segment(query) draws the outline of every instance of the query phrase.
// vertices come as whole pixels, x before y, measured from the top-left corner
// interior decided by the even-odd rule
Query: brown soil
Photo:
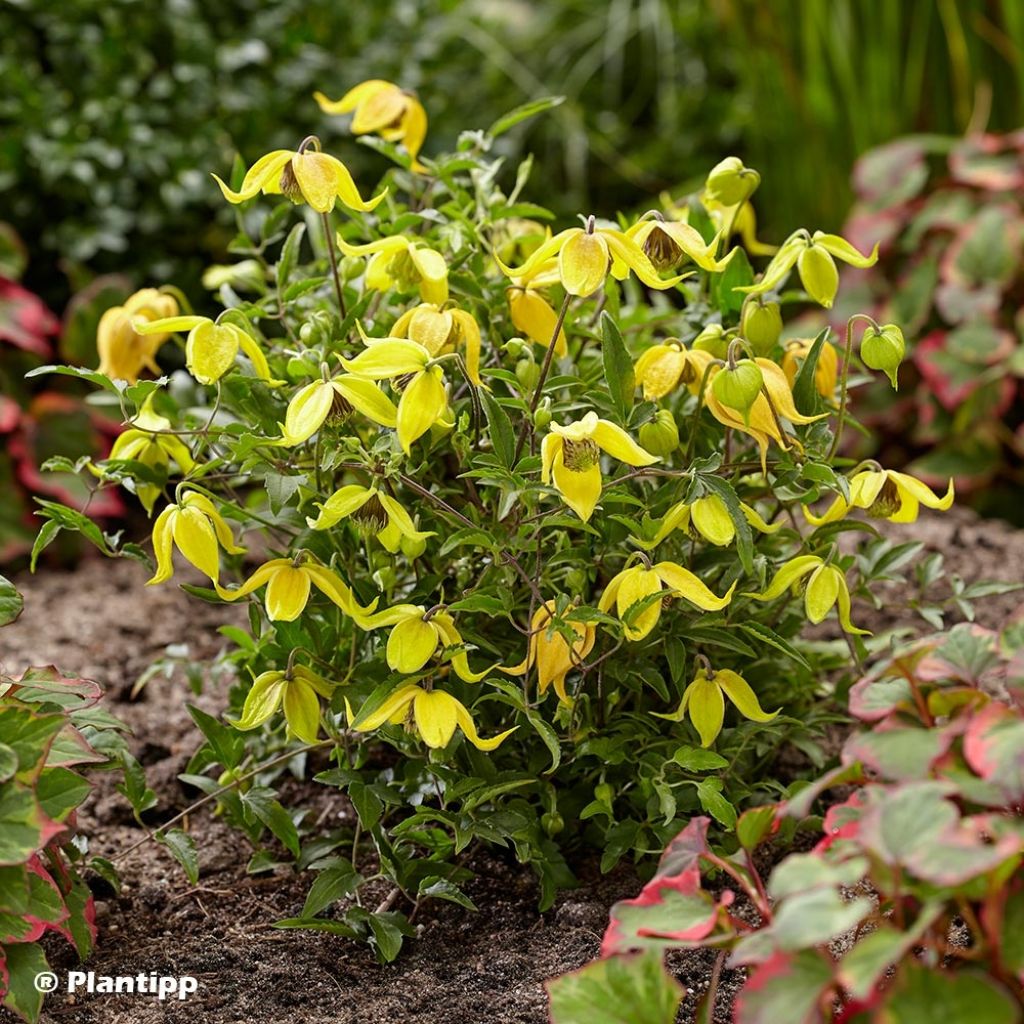
[[[483,854],[469,865],[478,873],[465,889],[482,911],[474,914],[448,903],[427,904],[418,920],[422,938],[409,943],[395,964],[379,967],[368,950],[332,935],[272,930],[271,923],[299,913],[311,879],[282,869],[272,875],[247,876],[245,842],[203,808],[188,823],[199,842],[201,878],[193,889],[168,853],[149,842],[123,862],[121,894],[97,886],[98,947],[86,967],[100,975],[192,975],[199,980],[199,993],[184,1003],[159,1003],[147,996],[49,995],[43,1020],[52,1024],[143,1024],[200,1020],[218,1024],[284,1024],[314,1020],[344,1024],[478,1024],[537,1024],[547,1020],[543,980],[582,965],[596,955],[612,901],[635,894],[641,884],[627,867],[602,877],[590,864],[575,865],[582,886],[561,896],[552,911],[538,915],[533,875],[497,854]],[[0,664],[8,673],[47,662],[98,680],[108,689],[108,708],[133,727],[133,747],[160,799],[156,821],[184,809],[190,798],[177,779],[199,738],[183,706],[187,699],[216,714],[225,702],[215,681],[196,699],[182,679],[154,679],[136,701],[128,700],[132,682],[167,646],[187,638],[193,659],[210,659],[224,642],[216,627],[239,618],[238,610],[204,605],[171,586],[143,589],[144,571],[135,564],[87,560],[73,573],[19,578],[27,604],[23,618],[0,634]],[[913,534],[946,554],[946,568],[969,579],[1024,580],[1024,535],[998,523],[980,523],[965,513],[926,519]],[[113,858],[143,835],[108,777],[102,777],[78,820],[93,853]],[[689,990],[679,1020],[691,1020],[696,999],[706,987],[713,957],[701,951],[670,956],[670,965]],[[979,622],[996,626],[1022,604],[1019,594],[978,601]],[[871,628],[914,621],[903,593],[892,592]],[[303,795],[342,820],[348,812],[344,800],[321,789]],[[76,963],[65,945],[48,947],[54,969],[62,979]],[[729,1020],[728,992],[739,979],[726,974],[720,1004],[721,1020]]]

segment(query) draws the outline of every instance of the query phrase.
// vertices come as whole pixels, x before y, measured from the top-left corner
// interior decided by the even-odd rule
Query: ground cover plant
[[[153,515],[151,539],[108,533],[73,508],[45,503],[34,558],[62,533],[79,531],[105,554],[146,563],[153,587],[177,582],[198,600],[248,606],[248,629],[225,626],[235,683],[222,718],[191,709],[204,741],[182,777],[246,837],[254,874],[288,864],[312,876],[303,912],[279,926],[329,931],[369,942],[382,961],[396,957],[425,898],[473,906],[461,888],[473,844],[504,846],[537,873],[542,909],[573,879],[566,852],[598,848],[602,867],[651,858],[695,815],[708,814],[716,834],[731,835],[745,807],[785,798],[797,777],[827,762],[826,735],[839,714],[830,676],[868,653],[854,603],[909,562],[919,547],[873,538],[870,517],[913,524],[921,506],[948,509],[954,497],[876,463],[851,464],[837,453],[851,414],[851,365],[896,378],[905,345],[900,327],[857,314],[838,338],[828,332],[782,345],[783,309],[835,301],[839,262],[868,267],[876,258],[836,235],[799,228],[775,251],[756,240],[752,199],[761,178],[734,157],[715,165],[701,190],[630,222],[585,213],[575,225],[553,227],[529,159],[512,168],[493,152],[496,138],[558,104],[557,97],[518,108],[483,130],[464,131],[453,153],[432,154],[422,99],[392,83],[374,79],[318,101],[395,165],[369,190],[312,136],[242,162],[215,182],[237,213],[236,265],[219,268],[219,316],[194,315],[186,295],[169,286],[118,307],[103,366],[47,368],[96,385],[95,403],[120,414],[125,426],[109,457],[79,468],[96,493],[122,487]],[[324,826],[280,794],[289,774],[307,775],[348,797],[359,818],[355,829]],[[195,879],[201,841],[172,820],[156,831]],[[129,761],[125,792],[140,814],[153,796]],[[836,643],[804,643],[805,628],[829,618]],[[871,536],[869,559],[839,543],[844,532]],[[782,750],[797,767],[773,772]]]

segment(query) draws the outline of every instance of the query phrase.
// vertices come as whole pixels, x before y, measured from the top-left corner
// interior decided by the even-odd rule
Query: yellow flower
[[[466,682],[480,682],[494,666],[480,672],[473,672],[469,665],[464,642],[450,613],[437,609],[428,610],[420,605],[400,604],[376,613],[360,623],[366,630],[393,625],[387,642],[386,653],[387,664],[393,671],[409,674],[420,671],[440,647],[443,654],[447,648],[456,648],[450,659],[457,675]]]
[[[672,506],[665,515],[654,537],[650,540],[633,537],[633,542],[646,550],[651,550],[676,530],[683,530],[702,537],[715,546],[729,546],[735,538],[735,525],[723,499],[714,493],[697,499],[691,504],[680,502]],[[782,528],[782,523],[768,524],[751,505],[740,502],[740,508],[749,525],[764,533],[774,533]]]
[[[822,516],[816,516],[805,506],[804,515],[812,525],[819,526],[842,519],[854,508],[863,508],[871,516],[897,523],[913,523],[918,519],[920,505],[945,512],[951,507],[955,497],[954,484],[951,477],[946,494],[941,499],[924,483],[905,473],[879,469],[866,469],[855,474],[849,481],[849,501],[840,494]]]
[[[516,330],[536,344],[546,347],[550,344],[558,319],[558,315],[539,290],[528,285],[518,283],[506,290],[511,320]],[[564,327],[560,327],[553,354],[562,359],[567,353],[567,341]]]
[[[517,666],[499,666],[501,671],[511,675],[525,675],[536,663],[538,679],[538,693],[542,698],[552,684],[560,701],[570,703],[564,684],[568,673],[579,666],[592,649],[596,638],[596,630],[593,623],[584,623],[572,618],[571,608],[557,618],[559,622],[570,627],[576,638],[571,645],[564,635],[552,628],[556,618],[556,606],[553,601],[547,601],[533,614],[527,658]]]
[[[404,386],[397,410],[396,424],[399,443],[408,456],[411,452],[411,445],[434,424],[445,420],[448,408],[444,375],[441,366],[431,365],[432,355],[423,345],[407,339],[391,338],[364,338],[368,346],[352,360],[341,359],[343,367],[353,374],[375,380],[390,379],[412,375]]]
[[[558,278],[569,295],[584,297],[591,295],[604,284],[610,270],[617,279],[624,279],[631,270],[650,288],[668,289],[682,280],[682,275],[662,280],[653,264],[641,248],[623,232],[613,228],[596,228],[592,217],[587,228],[569,228],[548,239],[534,251],[522,266],[513,269],[498,260],[500,268],[508,277],[531,279],[557,254],[558,260]]]
[[[811,574],[807,582],[804,594],[805,611],[809,622],[819,624],[836,605],[839,622],[847,634],[870,635],[868,631],[854,627],[850,619],[851,602],[845,576],[841,570],[827,563],[820,556],[806,555],[792,559],[781,566],[764,593],[747,593],[743,595],[765,603],[778,598],[789,588],[799,583],[807,574]]]
[[[707,367],[715,357],[709,352],[697,349],[686,349],[677,338],[668,338],[664,342],[653,345],[641,354],[634,367],[637,384],[642,386],[645,399],[656,401],[673,391],[681,382],[696,391],[699,386]]]
[[[343,487],[333,493],[326,502],[319,505],[320,511],[317,519],[307,518],[307,523],[311,529],[322,530],[331,528],[343,519],[351,516],[361,525],[372,531],[380,542],[389,552],[394,553],[399,550],[403,538],[415,542],[425,540],[436,535],[434,531],[422,532],[417,530],[409,513],[396,499],[376,488],[352,484]]]
[[[826,399],[832,399],[838,382],[838,355],[834,346],[826,341],[820,349],[814,375],[815,387],[819,394]],[[786,342],[781,365],[792,388],[800,367],[800,362],[807,357],[813,345],[813,341],[808,339],[794,339]]]
[[[552,481],[571,509],[585,522],[589,520],[600,497],[603,483],[600,465],[600,450],[604,451],[618,460],[632,466],[648,466],[661,460],[643,449],[621,428],[590,411],[581,419],[565,425],[552,424],[542,443],[542,482],[547,484]]]
[[[343,163],[334,157],[320,152],[318,140],[307,140],[298,151],[276,150],[260,158],[246,173],[239,191],[233,191],[217,175],[213,175],[226,199],[235,205],[252,198],[261,191],[265,194],[283,194],[294,203],[305,202],[316,211],[325,214],[333,209],[337,200],[350,209],[365,212],[373,210],[386,194],[386,189],[370,200],[364,202],[348,170]]]
[[[136,291],[121,305],[106,310],[100,319],[97,330],[97,348],[100,360],[98,370],[109,377],[135,383],[143,368],[159,374],[159,368],[155,361],[156,352],[169,336],[168,331],[148,332],[143,337],[134,325],[138,322],[157,320],[175,316],[179,310],[178,303],[173,296],[152,288]]]
[[[290,558],[278,558],[264,562],[240,587],[228,590],[215,583],[218,595],[225,601],[235,601],[266,585],[265,606],[268,617],[273,621],[294,621],[305,609],[313,585],[360,625],[376,606],[377,600],[367,607],[359,605],[347,584],[329,568],[310,561],[300,561]]]
[[[482,342],[480,328],[473,316],[464,310],[453,308],[443,310],[434,303],[422,303],[401,315],[391,330],[391,336],[412,340],[422,345],[434,357],[464,349],[466,371],[472,383],[478,387],[484,387],[479,371]]]
[[[371,731],[387,723],[413,726],[427,746],[437,749],[446,747],[454,735],[456,728],[460,728],[470,742],[481,751],[495,750],[517,727],[507,730],[488,740],[480,738],[469,712],[464,705],[449,694],[438,690],[427,690],[417,684],[409,684],[399,688],[372,712],[358,715],[352,726],[355,731],[364,732]]]
[[[219,573],[219,547],[232,554],[244,553],[245,548],[235,545],[231,531],[209,498],[194,491],[185,491],[177,504],[167,505],[154,522],[152,537],[157,570],[146,585],[152,585],[164,582],[173,576],[172,554],[174,545],[188,561],[217,584]]]
[[[676,711],[668,714],[654,713],[656,717],[675,722],[682,721],[688,713],[693,724],[701,738],[702,747],[710,747],[721,732],[724,719],[724,696],[728,696],[730,700],[743,716],[749,720],[762,723],[772,721],[780,712],[767,713],[761,707],[754,691],[744,679],[735,672],[727,669],[711,670],[700,668],[684,692],[681,703]]]
[[[252,730],[267,721],[282,707],[289,732],[306,743],[316,743],[319,734],[320,718],[319,696],[330,698],[333,686],[305,666],[295,665],[288,672],[268,671],[257,676],[245,700],[241,716],[238,720],[228,720],[239,731]]]
[[[707,611],[718,611],[730,603],[736,584],[732,585],[724,597],[719,598],[694,574],[676,563],[665,561],[652,565],[637,564],[623,570],[612,579],[601,596],[598,609],[606,613],[614,604],[619,618],[624,621],[626,640],[639,641],[651,632],[660,618],[664,598],[680,596],[697,607]],[[635,604],[658,594],[658,599],[649,601],[643,609],[633,614],[629,622],[624,620]]]
[[[399,235],[391,236],[360,245],[350,244],[339,235],[336,240],[340,250],[348,257],[372,256],[366,268],[365,285],[372,290],[385,291],[394,286],[403,292],[418,290],[422,301],[440,306],[449,298],[448,281],[448,266],[440,253],[424,244]]]
[[[326,380],[315,381],[301,388],[288,404],[284,424],[278,424],[283,436],[273,443],[286,447],[292,447],[303,442],[313,435],[331,415],[342,420],[356,410],[382,426],[393,428],[397,421],[397,408],[374,382],[345,374]]]
[[[720,261],[716,257],[721,235],[717,234],[710,243],[705,243],[703,238],[697,230],[684,221],[666,221],[663,216],[655,211],[651,216],[645,216],[625,232],[626,236],[639,246],[657,270],[667,270],[675,267],[685,260],[689,260],[708,272],[720,272],[726,268],[734,254],[735,249]]]
[[[218,323],[203,316],[177,316],[145,323],[135,321],[135,330],[144,335],[172,332],[188,332],[186,343],[186,364],[189,371],[200,384],[209,385],[220,379],[234,364],[240,349],[250,360],[257,376],[272,386],[280,386],[283,382],[272,378],[266,358],[254,339],[238,325],[231,323]]]
[[[422,173],[427,170],[417,159],[427,131],[427,118],[425,110],[414,94],[384,80],[368,80],[354,87],[339,100],[331,101],[321,92],[315,92],[314,96],[322,111],[328,114],[341,114],[356,111],[350,127],[354,135],[376,133],[387,141],[403,143],[411,159],[411,170]]]
[[[195,464],[189,449],[175,433],[163,433],[171,429],[171,422],[153,411],[153,393],[146,399],[132,426],[117,437],[105,462],[121,460],[132,460],[151,468],[166,470],[173,458],[181,474],[186,475],[191,472]],[[146,512],[150,514],[161,489],[157,484],[136,480],[133,487]],[[102,466],[92,467],[97,476],[103,477],[105,472]]]

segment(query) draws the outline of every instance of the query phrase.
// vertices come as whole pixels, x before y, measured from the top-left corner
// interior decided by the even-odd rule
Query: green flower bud
[[[541,817],[541,825],[545,832],[549,837],[553,837],[564,830],[564,819],[557,811],[545,813]]]
[[[862,338],[860,345],[860,355],[862,360],[870,369],[882,371],[887,375],[894,389],[898,390],[897,370],[905,354],[905,340],[901,330],[896,324],[887,324],[878,329],[869,325]]]
[[[615,795],[613,786],[608,783],[601,783],[595,787],[594,792],[595,800],[608,805],[612,804]]]
[[[530,358],[520,358],[517,363],[515,370],[516,376],[525,393],[532,394],[540,378],[540,368],[536,362]]]
[[[364,260],[359,257],[354,257],[346,256],[341,259],[339,263],[339,274],[344,282],[349,282],[357,278],[363,273],[365,266]]]
[[[811,298],[826,308],[831,308],[838,289],[838,272],[832,255],[822,246],[809,244],[800,255],[797,262],[798,273],[806,291]]]
[[[426,540],[419,538],[414,539],[403,536],[400,541],[400,549],[404,556],[410,560],[414,560],[423,554],[426,548]]]
[[[700,331],[693,343],[693,349],[710,352],[716,359],[726,359],[728,348],[728,341],[725,337],[725,331],[722,324],[710,324]]]
[[[538,408],[534,414],[534,423],[537,428],[544,429],[549,425],[552,419],[552,414],[549,399],[545,399]]]
[[[749,299],[743,306],[740,328],[741,334],[751,345],[756,355],[767,356],[774,348],[781,334],[783,325],[780,308],[777,302],[762,303],[759,299]]]
[[[749,412],[760,393],[764,384],[762,370],[752,360],[742,360],[732,367],[727,367],[721,370],[714,376],[711,385],[715,398],[723,405],[738,411],[743,415],[745,421],[749,422]]]
[[[647,451],[654,455],[663,456],[671,455],[679,446],[679,431],[673,414],[668,409],[661,409],[657,414],[655,419],[642,425],[639,431],[639,444]]]
[[[706,181],[705,189],[708,199],[726,206],[735,206],[747,200],[757,188],[760,182],[759,172],[745,167],[738,157],[727,157],[711,170]]]

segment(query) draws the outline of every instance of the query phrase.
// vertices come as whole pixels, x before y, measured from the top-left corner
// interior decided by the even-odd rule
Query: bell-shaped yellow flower
[[[340,250],[348,257],[371,256],[365,275],[365,286],[373,290],[386,291],[393,287],[403,292],[419,291],[422,301],[441,306],[449,299],[448,268],[443,255],[422,243],[398,234],[363,244],[350,244],[339,235],[336,240]]]
[[[244,731],[256,728],[270,719],[279,709],[283,710],[289,733],[306,743],[316,743],[320,726],[320,707],[318,697],[330,698],[334,687],[304,665],[295,665],[288,671],[268,671],[257,676],[245,700],[240,719],[228,719],[237,730]]]
[[[778,598],[788,589],[798,584],[810,573],[804,592],[805,612],[811,624],[820,623],[835,605],[840,623],[846,633],[862,635],[870,635],[868,631],[862,630],[853,625],[850,618],[851,602],[845,576],[842,571],[815,555],[804,555],[790,560],[779,568],[766,590],[760,593],[747,593],[743,595],[765,603]]]
[[[368,607],[360,606],[348,585],[331,569],[306,559],[278,558],[264,562],[241,586],[228,590],[215,583],[218,595],[225,601],[235,601],[266,585],[265,606],[268,618],[274,621],[294,621],[306,607],[313,585],[360,625],[375,610],[377,599]]]
[[[410,454],[412,444],[436,423],[445,421],[448,405],[444,374],[440,366],[431,364],[431,354],[423,345],[407,339],[391,338],[364,338],[368,346],[351,360],[341,359],[343,367],[352,374],[374,380],[410,377],[403,387],[397,410],[396,425],[399,442],[406,455]]]
[[[578,667],[593,648],[596,637],[596,629],[593,623],[584,623],[573,618],[569,608],[558,620],[571,628],[576,638],[571,644],[562,633],[552,628],[556,615],[556,604],[552,601],[546,601],[534,614],[531,623],[531,633],[526,660],[516,666],[499,666],[500,670],[510,675],[525,675],[536,663],[538,680],[538,693],[542,698],[552,685],[560,701],[570,703],[565,684],[567,674]]]
[[[409,512],[393,497],[377,488],[354,484],[343,487],[336,491],[323,503],[319,505],[320,511],[317,519],[307,518],[307,523],[311,529],[321,530],[331,528],[344,518],[352,517],[362,526],[371,531],[389,552],[395,553],[400,549],[403,538],[414,542],[423,541],[436,535],[433,531],[426,532],[418,531]]]
[[[695,674],[694,678],[685,690],[679,707],[672,713],[654,713],[656,717],[675,722],[682,721],[688,714],[701,739],[702,746],[706,748],[711,746],[720,733],[724,722],[724,696],[727,696],[743,717],[749,720],[763,723],[771,721],[778,715],[779,711],[768,713],[763,710],[754,691],[744,679],[735,672],[727,669],[711,670],[701,667]]]
[[[637,384],[643,388],[643,394],[646,399],[656,401],[675,390],[681,383],[694,390],[698,388],[705,372],[714,357],[710,352],[697,349],[686,349],[677,338],[670,338],[645,350],[636,361],[634,369]]]
[[[585,522],[589,520],[600,497],[603,481],[600,466],[600,451],[604,451],[614,458],[631,466],[649,466],[661,460],[643,449],[621,428],[590,411],[581,419],[565,425],[553,424],[542,442],[542,483],[553,483],[569,507]]]
[[[662,290],[672,287],[682,279],[682,275],[662,280],[653,264],[641,248],[623,232],[616,229],[595,227],[592,217],[587,228],[569,228],[548,239],[535,250],[521,267],[511,268],[497,260],[504,274],[514,279],[523,278],[529,280],[557,254],[559,281],[570,295],[584,297],[591,295],[603,285],[610,271],[617,279],[624,279],[632,270],[645,285]]]
[[[373,210],[386,195],[387,189],[368,201],[363,200],[350,173],[343,163],[334,157],[319,151],[319,142],[311,137],[297,151],[277,150],[262,156],[246,173],[239,191],[235,192],[216,175],[212,175],[228,202],[239,204],[259,194],[282,194],[295,203],[305,202],[317,212],[325,214],[331,211],[338,200],[349,209],[365,212]]]
[[[401,315],[391,330],[391,336],[412,340],[422,345],[434,357],[464,349],[465,355],[465,367],[470,380],[478,387],[485,387],[480,377],[480,363],[482,340],[479,324],[469,312],[455,308],[443,309],[432,303],[422,303]]]
[[[239,326],[233,323],[218,323],[203,316],[179,316],[143,323],[137,320],[134,325],[137,332],[144,335],[171,332],[188,332],[186,342],[186,364],[189,371],[199,383],[206,385],[214,384],[233,366],[240,350],[249,358],[258,377],[272,386],[280,386],[283,382],[272,378],[266,358],[254,339]]]
[[[644,638],[653,630],[661,615],[664,598],[679,596],[705,611],[718,611],[730,603],[736,584],[732,585],[724,597],[719,598],[694,574],[676,563],[665,561],[653,565],[637,564],[624,569],[611,580],[599,600],[598,609],[606,613],[614,604],[618,616],[624,623],[626,640],[638,641]],[[633,606],[658,594],[659,599],[649,601],[644,608],[633,614],[627,623],[626,618]]]
[[[348,419],[354,409],[382,426],[393,428],[397,422],[398,410],[377,384],[367,379],[343,374],[328,380],[319,380],[304,386],[291,400],[286,411],[285,422],[278,424],[283,436],[273,443],[285,447],[292,447],[306,441],[331,417],[340,420]]]
[[[719,261],[716,256],[720,240],[720,233],[707,244],[696,229],[684,221],[667,221],[658,211],[653,211],[628,229],[624,234],[640,247],[657,270],[669,270],[686,261],[691,261],[708,272],[721,272],[727,267],[733,257],[735,250]]]
[[[517,331],[536,344],[548,347],[559,319],[557,313],[538,289],[527,284],[517,284],[506,290],[511,320]],[[567,353],[567,341],[564,327],[560,326],[554,350],[554,355],[562,359]]]
[[[319,91],[314,93],[314,98],[325,113],[333,115],[356,111],[351,124],[353,134],[377,134],[387,141],[402,143],[410,155],[412,171],[423,172],[427,170],[417,159],[427,132],[427,116],[424,108],[414,94],[390,82],[382,80],[367,80],[349,90],[340,100],[332,101]]]
[[[157,570],[146,585],[163,583],[173,575],[173,546],[177,548],[190,563],[211,579],[216,587],[219,574],[219,547],[232,554],[244,553],[245,548],[235,545],[231,530],[208,497],[190,490],[183,493],[178,503],[169,505],[161,512],[154,523],[152,538]]]
[[[695,536],[699,536],[713,545],[724,547],[733,543],[736,533],[735,525],[723,499],[716,494],[709,494],[696,500],[691,504],[680,502],[672,506],[665,515],[653,538],[648,540],[633,536],[633,542],[646,550],[651,550],[676,530],[684,530]],[[782,527],[782,523],[768,524],[752,506],[741,502],[740,508],[747,522],[762,533],[775,533]]]
[[[819,526],[842,519],[854,508],[866,509],[868,515],[898,523],[913,523],[918,519],[920,505],[945,512],[951,507],[955,497],[954,482],[950,477],[946,494],[941,499],[924,483],[905,473],[880,469],[865,469],[855,474],[849,481],[849,501],[840,494],[822,516],[816,516],[805,506],[804,515],[812,525]]]
[[[351,727],[357,732],[369,732],[387,723],[413,727],[427,746],[436,749],[447,747],[458,727],[474,746],[483,751],[495,750],[518,726],[507,730],[490,739],[484,740],[478,734],[470,713],[464,705],[448,693],[438,690],[428,690],[415,684],[401,686],[371,713],[358,715]]]
[[[833,399],[838,380],[838,356],[836,348],[826,341],[820,348],[814,376],[815,388],[822,397],[829,400]],[[791,386],[794,385],[801,363],[808,355],[813,345],[813,341],[809,339],[793,339],[786,342],[781,366]]]
[[[386,649],[387,664],[394,671],[408,674],[419,672],[440,648],[443,654],[448,648],[455,648],[450,658],[451,664],[458,676],[466,682],[480,682],[495,666],[476,673],[470,668],[463,640],[450,613],[440,609],[427,609],[420,605],[399,604],[367,617],[361,624],[367,630],[389,625],[393,627],[389,636]]]
[[[121,305],[106,310],[100,319],[97,330],[97,348],[99,356],[99,371],[111,378],[135,383],[143,369],[159,374],[159,368],[155,361],[156,352],[170,335],[168,331],[146,332],[144,336],[136,328],[136,323],[172,318],[180,311],[175,297],[153,288],[145,288],[134,293]]]

